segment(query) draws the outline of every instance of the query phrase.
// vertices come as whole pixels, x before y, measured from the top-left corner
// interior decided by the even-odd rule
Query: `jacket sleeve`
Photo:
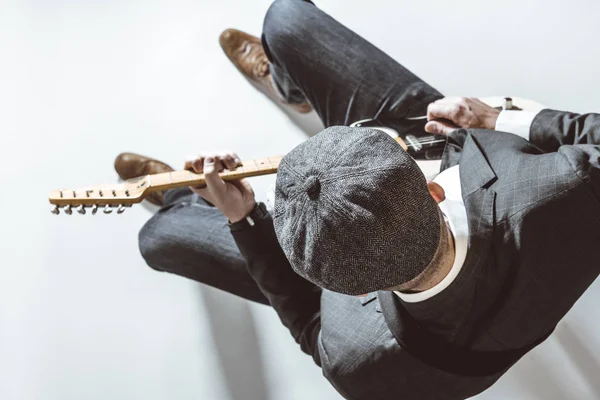
[[[545,109],[540,112],[533,120],[530,130],[530,141],[545,152],[554,152],[558,150],[560,146],[565,145],[593,144],[600,145],[600,114],[578,114]]]
[[[277,240],[271,216],[267,214],[261,219],[254,220],[254,226],[246,226],[240,229],[232,228],[232,234],[237,245],[246,261],[249,272],[256,282],[296,341],[304,352],[312,356],[317,365],[321,365],[318,343],[318,339],[321,327],[320,314],[320,303],[321,289],[298,275],[293,271]]]
[[[591,193],[596,199],[596,204],[600,206],[600,145],[586,144],[588,145],[570,145],[562,146],[556,154],[557,157],[565,157],[581,182],[586,185],[591,189]]]

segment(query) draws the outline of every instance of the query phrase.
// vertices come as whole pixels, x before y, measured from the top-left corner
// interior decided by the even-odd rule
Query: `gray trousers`
[[[403,129],[403,117],[424,115],[427,105],[443,96],[380,50],[306,0],[276,0],[269,9],[264,20],[262,42],[271,64],[270,69],[276,83],[285,98],[294,103],[310,102],[326,127],[334,125],[348,125],[361,119],[376,118],[399,131]],[[156,270],[177,274],[263,304],[268,302],[246,269],[245,262],[238,250],[229,231],[226,218],[215,208],[210,206],[188,189],[174,189],[165,193],[165,205],[145,225],[139,233],[139,250],[149,266]]]

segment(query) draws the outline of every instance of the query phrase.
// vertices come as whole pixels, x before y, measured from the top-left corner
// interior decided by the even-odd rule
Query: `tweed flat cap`
[[[427,189],[425,177],[413,159],[388,135],[378,130],[335,126],[327,129],[298,146],[282,159],[277,176],[273,218],[277,238],[293,269],[306,279],[323,288],[340,293],[355,295],[391,288],[411,280],[421,273],[432,260],[440,242],[440,218],[436,204]]]

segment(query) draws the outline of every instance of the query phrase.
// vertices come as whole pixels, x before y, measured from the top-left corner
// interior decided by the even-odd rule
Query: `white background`
[[[339,399],[307,355],[302,355],[272,311],[178,277],[161,274],[146,267],[137,249],[137,232],[150,215],[148,208],[136,207],[123,215],[51,216],[46,198],[50,189],[111,182],[117,179],[111,164],[118,153],[129,150],[151,155],[180,167],[186,156],[203,150],[235,149],[245,158],[282,154],[319,129],[313,115],[294,121],[249,85],[223,55],[217,40],[221,30],[231,26],[259,35],[269,0],[95,0],[33,0],[16,2],[1,0],[0,5],[0,191],[0,400],[138,399],[153,400],[189,399],[246,400]],[[386,51],[444,93],[455,95],[511,95],[531,98],[554,108],[587,111],[600,110],[600,60],[598,48],[600,4],[597,0],[446,1],[320,0],[318,5]],[[548,341],[527,356],[480,399],[600,399],[600,325],[599,321],[600,287],[595,283]],[[257,192],[262,196],[269,179],[254,179]]]

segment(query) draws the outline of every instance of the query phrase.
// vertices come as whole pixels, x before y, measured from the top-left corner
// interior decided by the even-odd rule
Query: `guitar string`
[[[416,138],[416,143],[423,145],[428,145],[437,143],[441,143],[447,141],[444,139],[436,139],[435,136],[424,136],[426,137]],[[257,171],[260,171],[260,168],[256,162],[256,160],[252,160],[252,161],[257,169]],[[414,143],[406,143],[410,148],[416,149]],[[245,173],[243,165],[238,167],[241,170],[238,172]],[[189,175],[188,180],[192,180],[191,171],[188,171]],[[270,166],[272,169],[273,167],[271,164]],[[269,160],[269,164],[270,162],[272,160]],[[171,181],[172,183],[172,176]]]
[[[417,143],[422,144],[428,144],[437,143],[446,142],[446,140],[440,139],[429,139],[431,140],[417,141]]]

